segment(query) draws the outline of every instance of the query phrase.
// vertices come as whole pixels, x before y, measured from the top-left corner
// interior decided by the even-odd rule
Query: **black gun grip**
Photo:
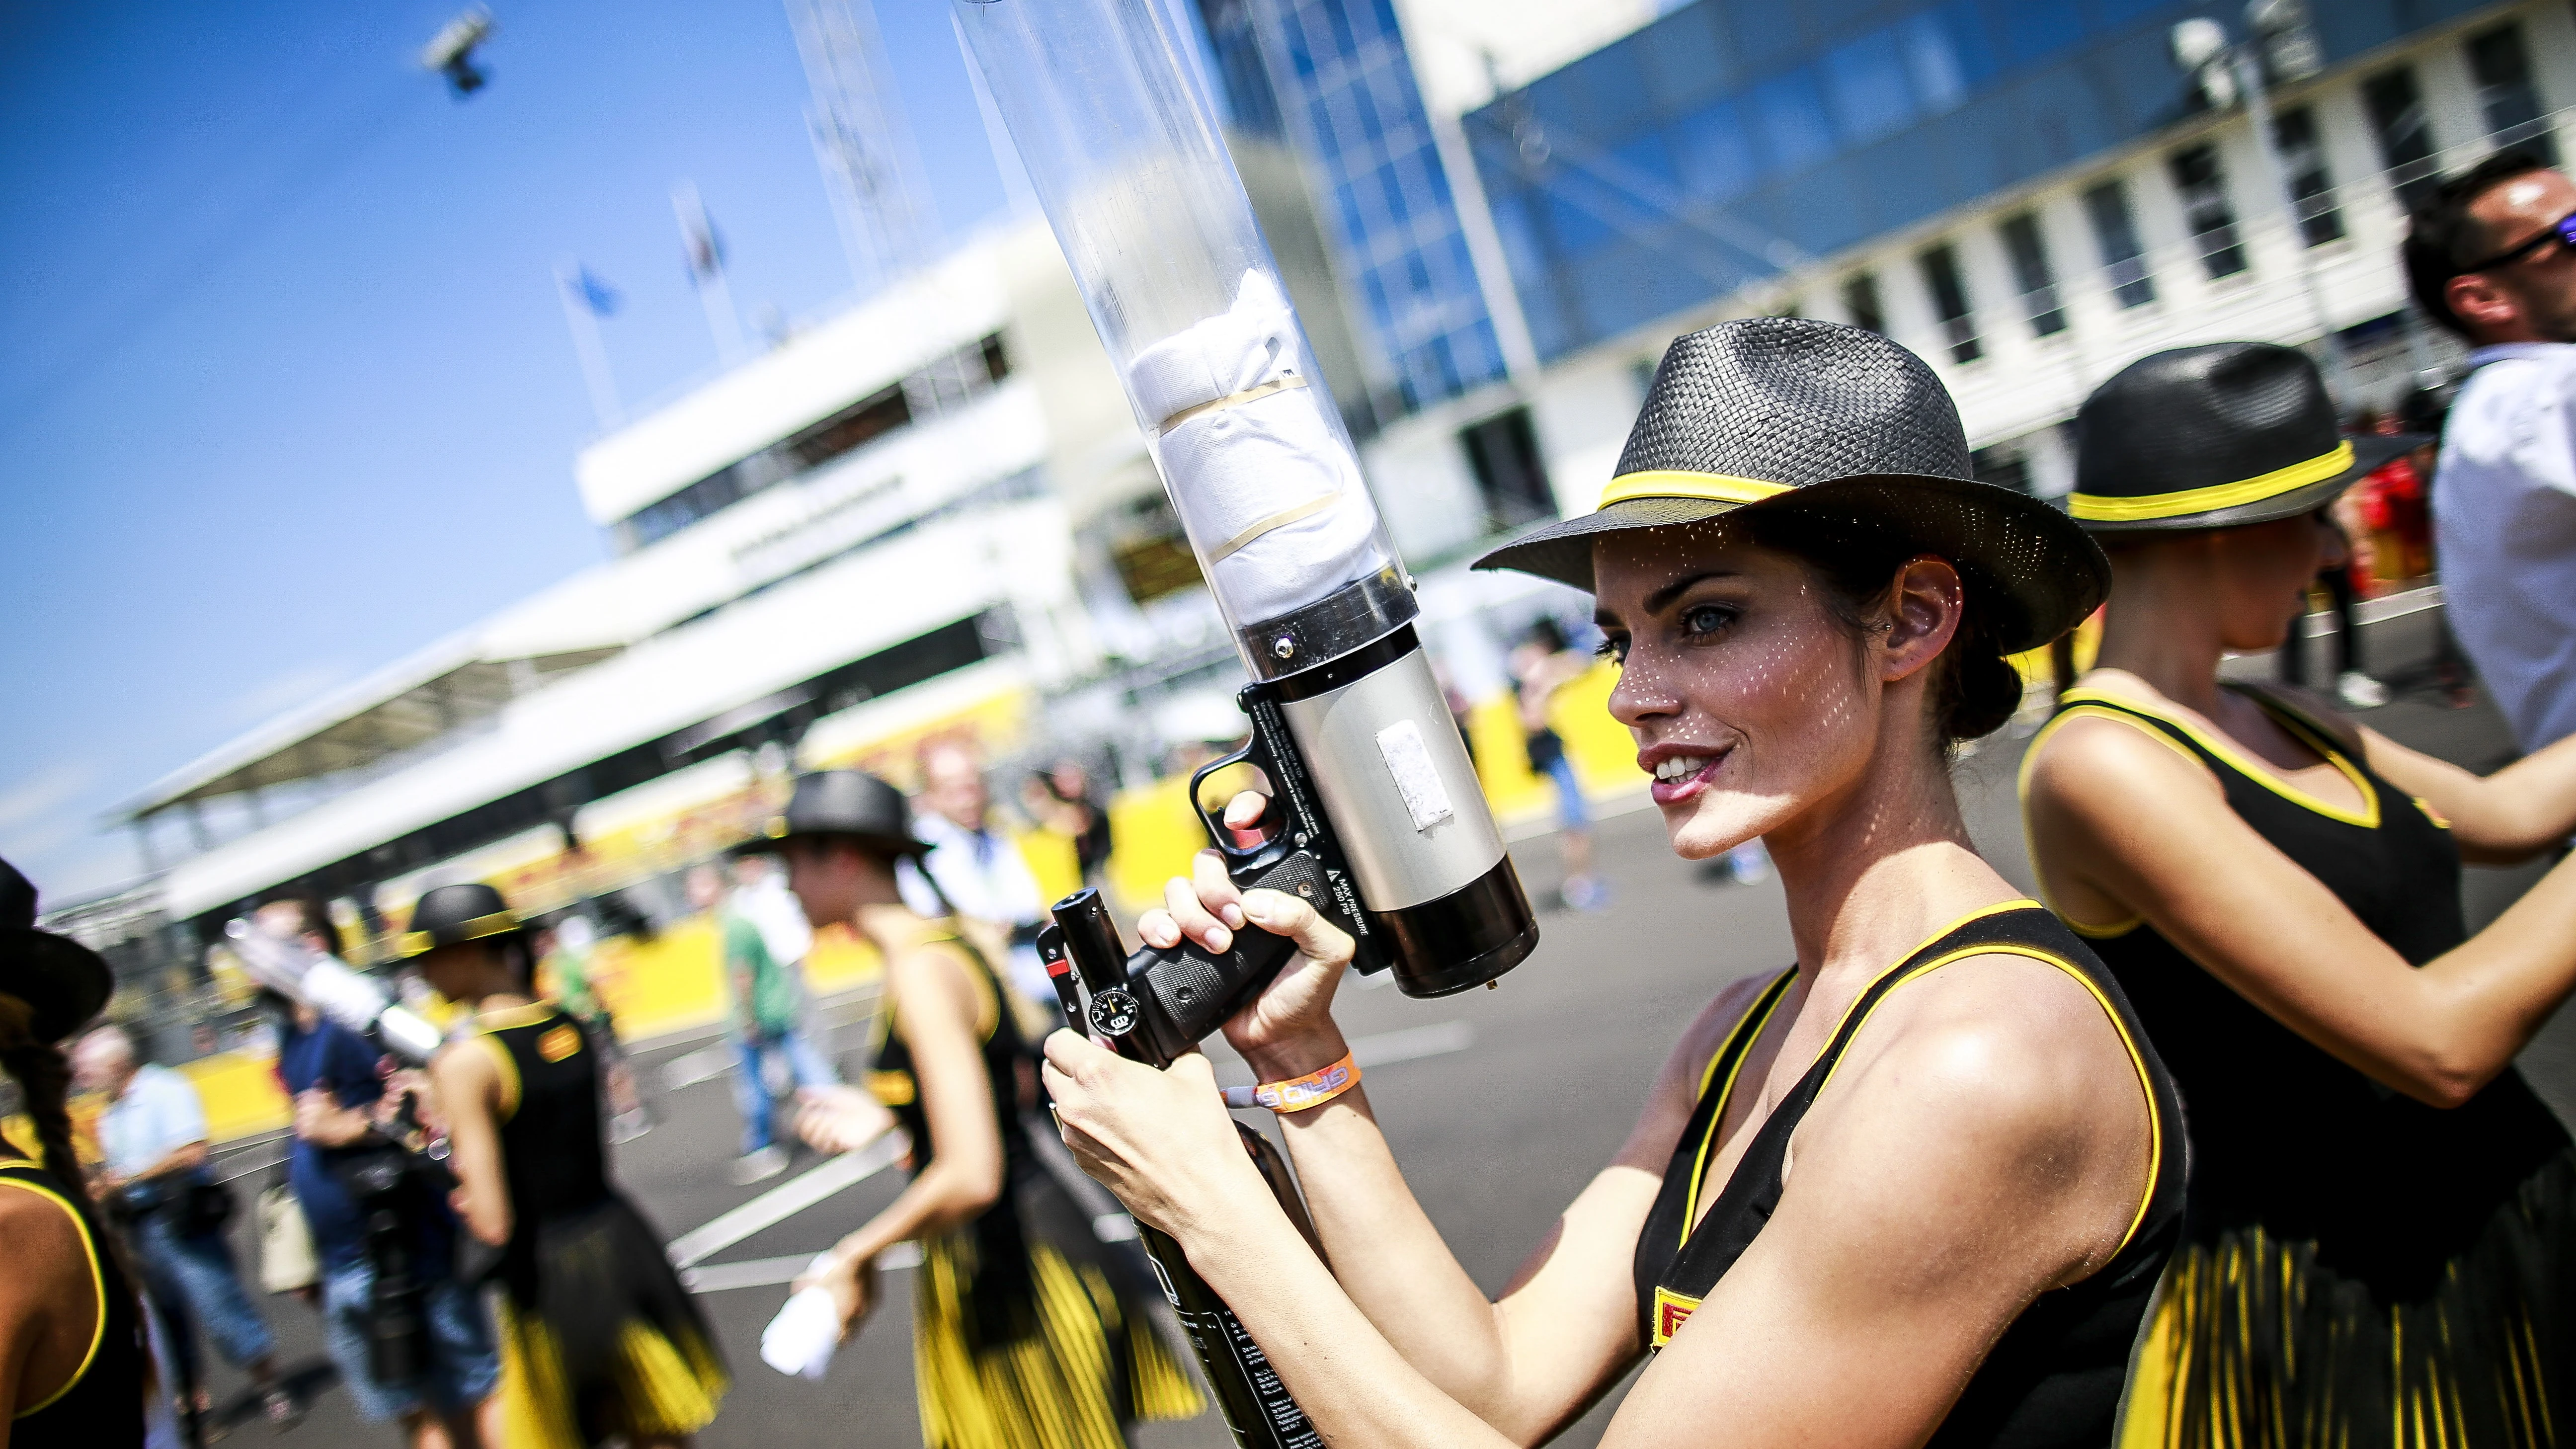
[[[1186,939],[1172,951],[1143,948],[1128,959],[1128,980],[1150,1003],[1145,1025],[1146,1045],[1162,1066],[1214,1032],[1260,990],[1295,953],[1291,940],[1249,926],[1236,933],[1233,948],[1217,956]],[[1277,889],[1324,906],[1324,877],[1319,863],[1311,853],[1295,851],[1256,876],[1236,878],[1239,889]]]

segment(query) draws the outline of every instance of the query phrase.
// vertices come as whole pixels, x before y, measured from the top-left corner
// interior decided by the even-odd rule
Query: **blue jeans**
[[[375,1279],[373,1264],[363,1260],[327,1268],[323,1280],[323,1333],[326,1349],[365,1419],[382,1423],[425,1411],[453,1416],[495,1393],[502,1373],[491,1320],[476,1296],[449,1278],[427,1284],[421,1306],[428,1331],[429,1361],[420,1377],[401,1383],[382,1383],[372,1376],[368,1334],[369,1307]]]
[[[274,1338],[242,1286],[228,1247],[219,1233],[184,1235],[178,1231],[173,1208],[145,1215],[134,1238],[151,1294],[190,1381],[196,1381],[199,1352],[188,1316],[191,1310],[227,1363],[243,1368],[273,1353]]]
[[[1557,787],[1560,828],[1569,830],[1585,828],[1590,822],[1588,807],[1571,761],[1567,755],[1560,753],[1545,772]]]
[[[835,1086],[840,1079],[800,1027],[781,1032],[734,1036],[736,1066],[733,1076],[733,1095],[744,1124],[743,1150],[745,1156],[774,1144],[776,1133],[772,1120],[775,1107],[763,1079],[763,1062],[773,1054],[780,1054],[796,1087]]]

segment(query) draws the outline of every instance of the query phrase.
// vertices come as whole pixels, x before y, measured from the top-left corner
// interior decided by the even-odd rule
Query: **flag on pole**
[[[622,297],[618,292],[600,280],[585,265],[578,267],[572,281],[574,290],[593,317],[609,317],[615,314],[622,302]]]
[[[693,282],[702,287],[721,275],[725,260],[723,243],[692,186],[679,197],[679,218],[683,233],[685,259]]]

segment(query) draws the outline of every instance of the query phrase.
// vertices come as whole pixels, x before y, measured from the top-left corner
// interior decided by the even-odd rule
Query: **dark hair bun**
[[[2019,710],[2025,687],[2018,670],[1994,648],[1984,630],[1962,630],[1951,645],[1938,721],[1944,744],[1955,744],[1980,738],[1997,730]]]

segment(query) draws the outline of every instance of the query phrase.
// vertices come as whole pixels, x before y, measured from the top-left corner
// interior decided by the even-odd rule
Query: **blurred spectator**
[[[2360,494],[2387,469],[2380,469],[2337,501],[2326,516],[2347,541],[2342,561],[2320,571],[2316,583],[2327,592],[2337,624],[2335,693],[2347,707],[2358,710],[2380,707],[2389,699],[2385,685],[2364,672],[2357,600],[2369,585],[2369,557],[2354,540],[2370,538],[2369,530],[2355,526],[2360,520]],[[2304,609],[2276,654],[2276,672],[2281,681],[2295,685],[2305,685],[2307,644]],[[2376,412],[2366,412],[2355,420],[2355,431],[2376,431],[2378,422]]]
[[[2439,185],[2413,214],[2403,256],[2419,308],[2472,343],[2472,372],[2448,415],[2433,495],[2450,621],[2527,753],[2576,731],[2576,344],[2576,183],[2527,153],[2508,150]]]
[[[1054,990],[1034,945],[1047,905],[1017,844],[991,824],[988,793],[978,757],[965,745],[948,740],[925,747],[920,760],[922,787],[912,823],[917,836],[931,847],[918,873],[902,869],[897,876],[907,907],[927,919],[957,918],[970,943],[1050,1028],[1061,1023]]]
[[[1105,890],[1107,863],[1114,846],[1108,811],[1095,794],[1086,767],[1072,759],[1060,760],[1034,782],[1040,787],[1029,796],[1030,813],[1038,823],[1068,836],[1073,841],[1079,875],[1085,885]]]
[[[599,1054],[603,1087],[610,1113],[609,1138],[618,1144],[633,1140],[651,1129],[652,1121],[643,1104],[638,1078],[619,1041],[613,1017],[598,991],[594,972],[596,931],[588,916],[572,915],[536,932],[535,943],[542,975],[551,981],[555,1000],[585,1030]]]
[[[501,1445],[499,1361],[490,1319],[475,1295],[451,1276],[456,1223],[443,1202],[416,1189],[406,1177],[361,1192],[357,1170],[396,1151],[378,1122],[390,1104],[380,1056],[364,1038],[302,1004],[285,1004],[277,1071],[294,1105],[288,1179],[305,1216],[322,1272],[320,1307],[324,1345],[363,1417],[372,1423],[399,1422],[412,1449],[442,1449],[459,1441]],[[412,1273],[421,1287],[418,1373],[392,1382],[378,1375],[373,1353],[378,1268],[370,1252],[369,1215],[379,1208],[399,1213]],[[341,952],[336,929],[316,899],[288,898],[261,908],[261,924],[335,957]]]
[[[1558,690],[1587,674],[1595,661],[1572,649],[1561,626],[1552,618],[1540,617],[1509,656],[1508,665],[1518,689],[1518,706],[1530,768],[1556,783],[1560,824],[1558,836],[1565,877],[1559,893],[1566,908],[1582,914],[1607,906],[1609,890],[1594,872],[1590,818],[1580,783],[1562,740],[1550,723],[1552,702]]]
[[[2395,415],[2399,429],[2426,440],[2408,458],[2421,485],[2424,564],[2427,572],[2438,570],[2440,557],[2433,505],[2441,436],[2447,420],[2448,404],[2444,393],[2436,388],[2420,386],[2410,390],[2400,401]],[[2474,702],[2470,684],[2474,672],[2458,642],[2448,606],[2435,612],[2434,667],[2436,681],[2450,708],[2467,708]]]
[[[276,1374],[273,1336],[244,1289],[223,1233],[230,1196],[208,1176],[208,1131],[201,1101],[189,1079],[160,1065],[139,1063],[130,1038],[111,1025],[84,1036],[73,1056],[76,1085],[110,1099],[97,1128],[106,1161],[94,1176],[94,1189],[126,1229],[135,1247],[152,1307],[175,1351],[182,1382],[201,1415],[210,1408],[191,1312],[226,1361],[250,1374],[270,1423],[282,1427],[298,1420],[303,1411]]]
[[[838,1076],[816,1050],[805,1029],[808,1003],[801,967],[812,940],[810,927],[763,855],[745,855],[735,862],[736,888],[728,897],[712,867],[701,867],[690,879],[692,903],[716,910],[731,1037],[737,1056],[733,1087],[737,1109],[743,1120],[742,1152],[730,1173],[735,1184],[749,1184],[777,1174],[788,1164],[788,1153],[778,1145],[778,1102],[796,1089],[837,1086]],[[796,913],[792,922],[782,917],[782,908]]]

